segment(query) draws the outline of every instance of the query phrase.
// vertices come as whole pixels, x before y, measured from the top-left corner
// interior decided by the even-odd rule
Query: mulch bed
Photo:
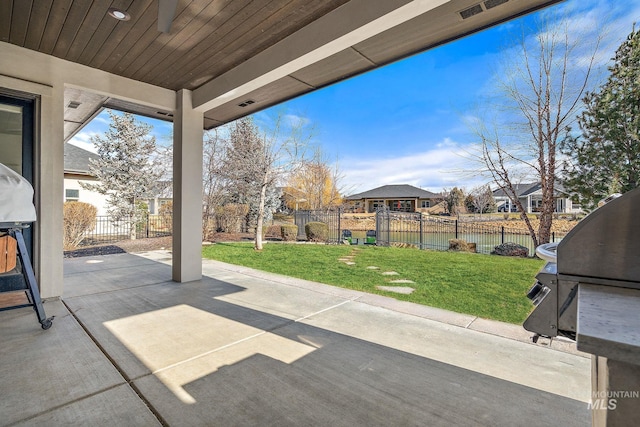
[[[106,245],[104,246],[96,246],[86,247],[79,249],[71,251],[64,251],[64,258],[71,258],[92,256],[109,255],[114,254],[127,253],[127,251],[116,245]]]
[[[126,240],[110,244],[81,247],[71,251],[64,251],[64,257],[69,258],[106,255],[125,253],[140,252],[163,249],[170,249],[172,245],[172,237],[168,237],[148,238],[132,240]]]

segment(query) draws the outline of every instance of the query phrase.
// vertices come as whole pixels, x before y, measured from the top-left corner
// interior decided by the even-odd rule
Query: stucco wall
[[[88,190],[81,187],[80,183],[92,184],[96,181],[69,178],[65,178],[64,181],[63,201],[67,201],[66,194],[67,189],[79,190],[79,197],[78,201],[91,204],[98,209],[97,215],[100,216],[107,215],[107,196],[94,191]]]

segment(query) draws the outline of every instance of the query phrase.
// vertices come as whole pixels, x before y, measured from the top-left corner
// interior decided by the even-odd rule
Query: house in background
[[[514,185],[514,189],[527,214],[528,213],[534,213],[539,211],[542,205],[542,191],[540,182],[524,183]],[[580,213],[582,211],[579,205],[574,204],[570,196],[560,184],[556,184],[554,197],[555,201],[555,212],[560,213]],[[499,212],[517,212],[516,206],[509,198],[503,189],[498,189],[492,192]]]
[[[356,212],[371,213],[382,207],[388,207],[391,211],[414,212],[426,212],[434,208],[441,201],[441,197],[435,193],[412,186],[404,184],[405,185],[386,185],[364,192],[352,195],[345,198],[347,209]]]
[[[157,181],[157,187],[153,195],[149,195],[149,198],[144,200],[147,204],[150,215],[157,215],[161,213],[162,207],[169,203],[173,203],[173,190],[172,181]]]
[[[97,208],[97,216],[108,216],[107,207],[107,203],[108,197],[95,191],[89,190],[82,187],[80,183],[92,184],[96,184],[98,180],[90,171],[90,160],[97,160],[99,155],[69,143],[64,143],[64,202],[77,201],[91,204]],[[166,182],[158,182],[157,191],[146,198],[142,199],[147,204],[150,214],[159,214],[162,206],[172,200],[172,182]]]
[[[90,160],[98,160],[98,155],[69,143],[64,143],[64,202],[77,201],[91,204],[97,208],[99,216],[107,215],[107,196],[94,191],[82,188],[81,183],[94,184],[97,182],[97,178],[90,173]]]

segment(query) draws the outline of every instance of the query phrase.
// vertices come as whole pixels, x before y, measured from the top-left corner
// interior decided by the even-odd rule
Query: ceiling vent
[[[247,100],[237,105],[241,107],[246,107],[250,105],[255,103],[255,101],[253,100]]]
[[[488,10],[505,3],[509,1],[510,0],[487,0],[483,2],[486,10],[487,9]]]
[[[67,106],[69,108],[73,109],[77,109],[81,104],[80,102],[74,101],[70,101]]]
[[[462,19],[466,19],[470,17],[478,14],[483,12],[483,10],[480,4],[478,4],[466,9],[459,12]]]

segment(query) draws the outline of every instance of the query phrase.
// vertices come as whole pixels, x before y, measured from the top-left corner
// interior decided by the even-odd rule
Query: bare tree
[[[262,230],[268,201],[273,194],[276,184],[300,165],[304,157],[304,148],[311,135],[304,130],[301,123],[290,125],[284,136],[283,118],[280,114],[271,130],[267,132],[260,130],[251,117],[245,117],[233,123],[231,128],[223,176],[229,180],[229,185],[234,187],[239,194],[256,201],[255,250],[262,250]]]
[[[217,128],[204,133],[203,150],[203,235],[208,236],[211,231],[210,227],[217,208],[222,205],[227,197],[226,181],[223,172],[226,162],[226,154],[229,143],[226,133],[227,128]]]
[[[478,152],[471,154],[481,164],[482,172],[487,173],[517,207],[536,245],[549,242],[555,205],[554,201],[559,145],[581,106],[581,100],[589,84],[600,38],[576,37],[572,39],[568,21],[559,22],[539,21],[535,37],[529,38],[523,33],[517,48],[510,51],[499,84],[504,109],[484,108],[491,111],[501,110],[506,113],[500,120],[490,125],[485,122],[476,123],[480,146]],[[537,232],[516,193],[516,185],[524,178],[539,180],[541,186],[542,204],[539,214],[540,223]]]
[[[331,172],[330,177],[330,181],[332,184],[330,187],[328,200],[331,207],[343,205],[345,200],[343,196],[352,193],[354,188],[352,185],[345,185],[345,176],[343,171],[340,166],[339,159],[337,155],[335,161],[330,168]]]
[[[495,209],[495,203],[492,191],[488,185],[482,185],[472,189],[467,198],[469,201],[471,206],[475,212],[479,212],[481,217],[484,212],[488,212]]]

